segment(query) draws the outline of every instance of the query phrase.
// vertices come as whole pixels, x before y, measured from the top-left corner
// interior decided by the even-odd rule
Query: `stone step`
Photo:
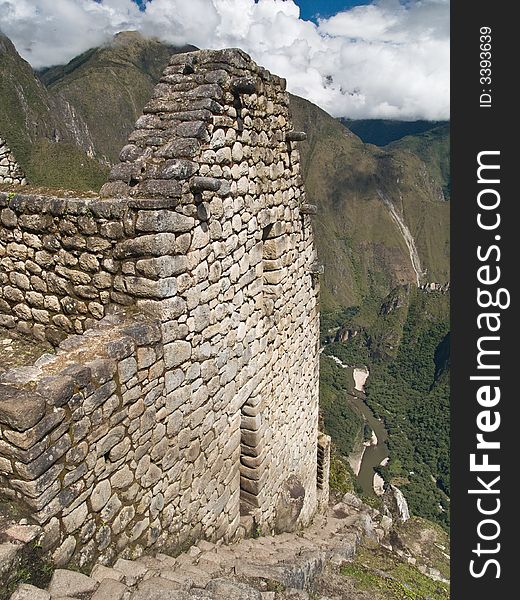
[[[78,572],[61,569],[57,569],[53,574],[48,588],[51,598],[76,597],[84,597],[88,595],[92,595],[98,587],[98,582],[94,579]]]
[[[118,559],[114,565],[114,569],[123,573],[123,582],[130,587],[136,584],[145,577],[148,571],[147,567],[141,563],[134,561],[123,559]]]
[[[216,547],[216,544],[205,540],[202,540],[198,542],[196,546],[202,551],[200,552],[206,552]]]
[[[218,562],[210,559],[204,556],[199,559],[198,567],[204,570],[209,573],[214,574],[220,572],[222,569],[222,565]]]
[[[176,558],[176,563],[177,567],[181,568],[185,566],[191,566],[195,564],[196,564],[199,555],[195,556],[193,556],[189,554],[182,554]]]
[[[215,543],[202,541],[177,557],[161,553],[139,557],[135,560],[118,559],[112,567],[97,565],[92,569],[90,577],[77,572],[58,569],[54,574],[47,591],[25,585],[18,588],[11,600],[113,600],[278,600],[278,596],[265,590],[268,583],[281,584],[292,592],[284,597],[298,600],[309,597],[305,590],[315,577],[322,573],[328,560],[338,565],[353,558],[362,536],[371,536],[376,525],[366,511],[346,510],[342,519],[329,514],[329,519],[318,521],[303,532],[243,540],[233,544]]]
[[[191,600],[187,590],[182,590],[176,582],[164,578],[154,577],[141,582],[132,593],[129,600]]]
[[[200,587],[204,588],[211,579],[212,578],[212,574],[203,568],[199,568],[194,566],[184,566],[174,570],[160,570],[160,576],[170,580],[179,582],[180,584],[185,585],[190,582],[192,583],[187,587]]]
[[[162,553],[158,553],[155,557],[156,560],[162,564],[166,564],[173,568],[178,564],[177,559],[171,556]]]
[[[122,583],[112,579],[104,579],[99,585],[93,596],[92,595],[91,600],[123,600],[124,597],[128,595],[129,588]]]

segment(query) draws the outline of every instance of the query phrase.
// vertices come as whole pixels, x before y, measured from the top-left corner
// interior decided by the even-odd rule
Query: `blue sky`
[[[295,3],[301,8],[301,18],[305,20],[315,20],[316,15],[322,18],[327,18],[336,14],[339,12],[354,6],[369,4],[370,2],[359,0],[360,1],[352,0],[295,0]]]

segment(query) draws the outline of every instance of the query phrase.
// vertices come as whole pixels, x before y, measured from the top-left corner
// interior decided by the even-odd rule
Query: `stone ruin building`
[[[27,181],[24,173],[8,146],[6,141],[0,137],[0,184],[10,184],[25,185]]]
[[[316,209],[305,200],[297,144],[305,135],[292,130],[285,81],[259,67],[241,50],[201,51],[173,56],[99,197],[46,196],[20,192],[0,192],[0,325],[53,345],[56,351],[43,354],[31,366],[12,368],[0,377],[0,493],[43,530],[42,545],[57,565],[113,561],[117,557],[136,557],[149,548],[180,548],[200,539],[232,540],[249,532],[292,531],[309,523],[319,506],[327,501],[329,439],[318,432],[319,271],[310,220]]]

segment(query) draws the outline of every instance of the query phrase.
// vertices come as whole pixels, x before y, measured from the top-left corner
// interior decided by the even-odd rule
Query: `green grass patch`
[[[449,600],[449,585],[435,581],[420,572],[417,568],[410,564],[400,560],[388,551],[380,548],[369,549],[361,549],[353,562],[345,565],[341,569],[341,575],[354,580],[357,589],[365,591],[379,592],[387,600]]]

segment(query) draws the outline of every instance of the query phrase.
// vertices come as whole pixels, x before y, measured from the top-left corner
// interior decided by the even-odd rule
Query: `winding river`
[[[367,446],[364,451],[358,476],[358,481],[366,495],[374,495],[374,469],[389,457],[389,453],[387,444],[388,434],[384,424],[375,417],[372,411],[366,403],[360,398],[349,394],[348,401],[360,413],[364,416],[366,422],[375,434],[377,441],[376,445]]]
[[[360,485],[366,495],[374,495],[374,483],[378,483],[375,479],[375,469],[390,456],[387,443],[388,433],[383,422],[377,419],[371,409],[365,402],[364,385],[370,373],[367,368],[353,368],[343,363],[335,356],[327,355],[340,366],[346,369],[352,369],[352,375],[354,380],[356,392],[347,395],[347,401],[357,412],[363,416],[366,422],[375,434],[374,444],[369,445],[355,452],[356,456],[349,457],[349,461],[352,465],[361,459],[361,464],[354,468]]]

